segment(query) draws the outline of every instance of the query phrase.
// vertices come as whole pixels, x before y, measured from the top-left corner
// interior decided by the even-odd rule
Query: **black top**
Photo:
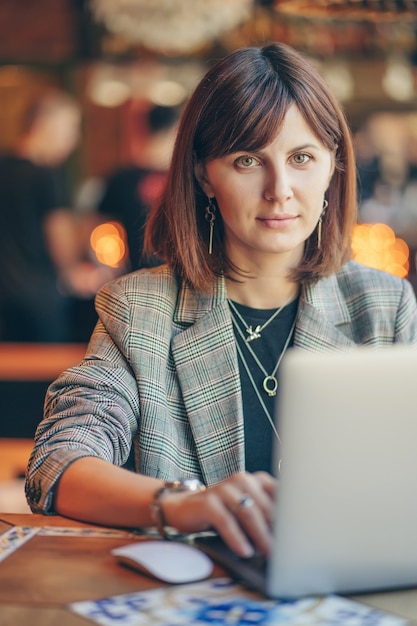
[[[36,165],[28,160],[11,155],[0,157],[0,290],[17,290],[24,287],[32,277],[35,281],[39,274],[51,276],[55,276],[54,266],[48,252],[43,227],[45,217],[53,210],[65,206],[65,201],[56,173],[52,169]]]
[[[244,418],[245,440],[245,469],[250,472],[261,470],[271,472],[272,453],[276,438],[275,434],[255,391],[239,355],[239,364],[241,383]],[[298,305],[298,298],[281,310],[277,317],[261,332],[261,337],[250,342],[250,346],[269,375],[272,373],[283,349],[294,322]],[[251,373],[254,381],[272,420],[275,416],[275,402],[279,392],[279,382],[276,396],[268,396],[263,387],[263,381],[265,376],[254,360],[248,349],[247,345],[235,328],[235,336]],[[275,310],[263,310],[255,309],[233,302],[234,305],[246,322],[254,328],[258,325],[263,325],[271,316]],[[239,325],[246,337],[247,334],[242,323],[237,319]],[[293,345],[293,334],[288,347]],[[279,424],[274,423],[279,434]],[[279,369],[275,376],[279,380]]]
[[[57,272],[48,251],[48,247],[44,232],[44,222],[47,215],[56,209],[68,206],[59,171],[37,165],[28,160],[12,155],[0,156],[0,339],[8,341],[64,341],[68,339],[67,322],[65,315],[67,305],[57,287]]]
[[[130,270],[135,270],[141,267],[149,267],[160,263],[157,259],[148,260],[142,257],[143,243],[143,233],[145,224],[150,208],[159,196],[166,178],[166,172],[152,171],[134,166],[130,166],[117,171],[108,179],[103,197],[97,210],[102,214],[118,221],[123,225],[126,231],[129,257]]]

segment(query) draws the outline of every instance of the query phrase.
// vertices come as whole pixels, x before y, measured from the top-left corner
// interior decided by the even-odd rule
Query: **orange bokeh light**
[[[403,278],[407,276],[409,271],[409,248],[405,241],[396,237],[394,232],[387,224],[356,224],[353,229],[351,240],[352,254],[352,258],[363,265],[382,270]]]
[[[127,250],[126,241],[126,235],[124,227],[119,222],[108,222],[99,225],[93,230],[90,236],[90,244],[95,254],[98,261],[102,264],[114,268],[120,267],[126,257]]]

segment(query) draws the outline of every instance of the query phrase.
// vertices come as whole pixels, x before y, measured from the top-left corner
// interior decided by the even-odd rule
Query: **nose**
[[[292,182],[291,179],[290,174],[285,167],[280,167],[275,165],[266,169],[264,188],[264,196],[266,200],[276,202],[281,204],[293,196]]]

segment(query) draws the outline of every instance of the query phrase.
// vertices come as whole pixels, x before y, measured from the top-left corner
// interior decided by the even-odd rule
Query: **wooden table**
[[[0,626],[86,626],[93,623],[69,611],[66,607],[68,603],[86,600],[91,600],[158,587],[162,584],[118,564],[115,558],[109,552],[114,548],[131,542],[138,541],[139,537],[121,529],[117,537],[35,536],[0,562]],[[81,523],[57,516],[46,516],[31,514],[0,513],[0,535],[15,526],[82,528],[103,528]],[[220,568],[216,568],[214,572],[218,575],[224,574]]]
[[[128,532],[121,531],[117,536],[105,537],[84,537],[36,535],[0,563],[0,626],[87,626],[90,622],[68,610],[65,605],[72,602],[95,599],[153,588],[162,585],[119,564],[109,552],[114,548],[139,539]],[[417,624],[417,589],[405,591],[354,597],[360,602],[410,619],[412,624]],[[14,526],[89,528],[94,527],[56,516],[46,517],[40,515],[0,513],[0,535]],[[216,566],[214,576],[224,575],[223,571]]]

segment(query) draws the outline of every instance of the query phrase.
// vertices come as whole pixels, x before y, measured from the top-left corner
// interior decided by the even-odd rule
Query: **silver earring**
[[[213,240],[214,223],[216,218],[216,207],[214,203],[213,198],[208,197],[208,205],[206,208],[205,218],[209,223],[209,239],[208,254],[210,255],[212,254]]]
[[[323,218],[326,210],[328,206],[328,202],[325,198],[323,201],[323,209],[318,221],[317,230],[317,244],[319,250],[321,248],[322,232],[322,228]]]

